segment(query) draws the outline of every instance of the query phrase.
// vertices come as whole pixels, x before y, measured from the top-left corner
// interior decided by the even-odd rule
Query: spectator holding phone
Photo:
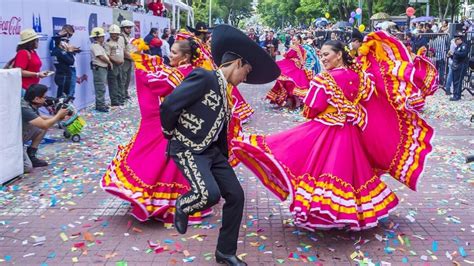
[[[58,33],[57,36],[53,37],[52,44],[56,44],[55,43],[54,39],[58,37],[62,38],[66,38],[70,41],[75,32],[74,27],[74,26],[70,24],[65,24],[62,28]],[[74,64],[70,66],[71,70],[71,79],[68,96],[74,97],[75,93],[75,89],[77,81],[76,62]],[[70,44],[70,42],[63,42],[62,44],[66,49],[69,52],[75,57],[75,55],[81,52],[81,48]],[[50,47],[51,53],[54,49],[53,45],[52,47]]]
[[[14,61],[14,67],[21,68],[22,82],[22,95],[24,95],[28,88],[33,84],[39,83],[40,79],[48,76],[49,71],[40,71],[42,64],[41,60],[36,52],[39,44],[39,37],[33,29],[29,28],[21,31],[20,36],[20,42],[19,42],[16,50],[17,52]]]
[[[56,74],[54,80],[57,86],[57,98],[68,96],[70,95],[70,91],[72,76],[72,68],[74,65],[75,60],[72,49],[66,44],[70,41],[67,37],[56,37],[55,40],[55,46],[52,52],[53,62],[56,69]]]

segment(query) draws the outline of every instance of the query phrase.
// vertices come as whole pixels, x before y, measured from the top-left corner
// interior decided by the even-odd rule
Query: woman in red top
[[[22,88],[24,89],[23,94],[28,89],[30,85],[39,83],[40,79],[48,76],[48,71],[40,71],[42,64],[41,60],[35,50],[38,48],[39,38],[36,32],[32,29],[24,29],[20,34],[20,42],[18,43],[14,66],[22,69]]]

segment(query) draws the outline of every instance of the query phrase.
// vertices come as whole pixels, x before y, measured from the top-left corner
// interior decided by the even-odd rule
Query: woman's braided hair
[[[179,45],[179,49],[184,53],[182,54],[190,55],[190,63],[196,62],[194,61],[198,59],[199,59],[200,55],[200,50],[199,52],[200,47],[198,43],[195,41],[193,37],[189,37],[189,38],[181,40],[175,41]]]
[[[196,60],[200,57],[200,46],[195,40],[193,37],[190,37],[187,39],[191,48],[191,60],[192,62]]]

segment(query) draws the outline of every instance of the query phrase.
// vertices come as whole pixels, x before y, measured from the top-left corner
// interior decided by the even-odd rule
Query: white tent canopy
[[[176,29],[180,29],[182,27],[186,26],[186,25],[180,25],[180,20],[181,12],[185,12],[187,17],[186,22],[187,25],[195,26],[194,25],[194,15],[192,7],[186,4],[179,0],[165,0],[163,1],[168,10],[170,10],[172,15],[171,18],[171,27]]]
[[[187,25],[180,25],[180,16],[183,11],[186,16],[186,24],[194,27],[194,15],[192,7],[183,2],[179,0],[162,0],[165,6],[171,13],[171,27],[177,29],[181,29],[179,28],[183,27]],[[94,3],[98,4],[99,0],[78,0],[79,2]],[[145,5],[151,1],[149,0],[140,0],[140,5]]]

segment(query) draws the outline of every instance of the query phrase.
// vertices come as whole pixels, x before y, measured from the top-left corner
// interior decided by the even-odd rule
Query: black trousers
[[[70,91],[71,81],[71,75],[65,75],[58,73],[57,73],[54,78],[54,80],[58,88],[57,89],[57,98],[59,98],[65,95],[68,96]]]
[[[191,190],[178,199],[182,209],[186,213],[190,215],[211,207],[219,202],[221,196],[225,199],[225,203],[223,207],[222,224],[219,235],[217,246],[217,250],[225,254],[232,255],[236,255],[239,231],[243,213],[244,201],[244,192],[231,166],[216,144],[213,144],[200,154],[194,154],[188,150],[172,152],[172,157],[180,170],[190,183]]]
[[[466,72],[467,68],[465,65],[461,65],[457,67],[459,68],[453,69],[453,97],[460,100],[462,91],[464,77]]]

